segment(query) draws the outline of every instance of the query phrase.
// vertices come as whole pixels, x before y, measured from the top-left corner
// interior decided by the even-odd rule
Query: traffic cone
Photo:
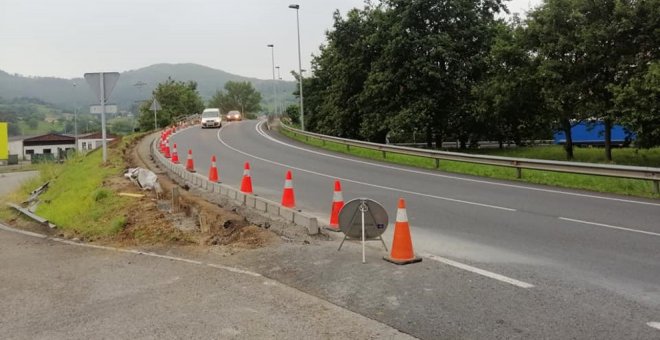
[[[166,140],[165,145],[165,155],[164,153],[165,158],[169,158],[171,157],[169,143],[169,136]]]
[[[192,155],[192,151],[193,150],[189,149],[188,154],[186,166],[186,170],[190,172],[195,172],[193,159]]]
[[[334,184],[334,189],[332,205],[330,219],[330,226],[326,229],[333,231],[340,232],[339,223],[339,212],[344,204],[340,181],[336,180]]]
[[[400,198],[398,203],[398,207],[391,253],[390,256],[383,257],[385,260],[399,265],[421,262],[422,258],[415,256],[412,243],[407,215],[406,211],[405,200]]]
[[[177,146],[175,142],[173,145],[173,150],[171,156],[171,162],[174,164],[179,164],[179,160],[177,150]]]
[[[251,194],[253,193],[252,187],[252,183],[250,175],[250,166],[248,162],[246,162],[244,166],[244,170],[243,177],[241,185],[241,192]]]
[[[290,170],[286,172],[286,178],[281,203],[284,207],[293,208],[295,207],[295,198],[292,180],[292,174]]]
[[[219,181],[219,177],[218,172],[216,165],[216,157],[214,154],[211,159],[211,166],[209,172],[208,180],[215,183]]]

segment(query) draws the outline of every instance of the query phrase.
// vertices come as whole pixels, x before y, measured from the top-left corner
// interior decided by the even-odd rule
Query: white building
[[[54,158],[58,159],[62,153],[75,148],[75,137],[53,133],[49,134],[23,139],[23,150],[21,153],[26,160],[30,160],[34,154],[52,154]]]
[[[102,142],[103,140],[101,132],[97,132],[78,136],[78,150],[81,152],[87,152],[102,146]],[[117,136],[110,133],[106,133],[106,142],[109,143],[117,139]]]

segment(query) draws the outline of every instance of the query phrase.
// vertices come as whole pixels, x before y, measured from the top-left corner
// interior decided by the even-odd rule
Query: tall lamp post
[[[277,69],[277,80],[276,84],[277,92],[276,90],[277,110],[277,114],[280,115],[281,115],[283,110],[281,100],[280,102],[279,90],[280,82],[282,78],[281,79],[280,72],[280,66],[276,66],[275,68]]]
[[[300,33],[299,24],[299,10],[300,6],[297,4],[292,4],[287,7],[297,10],[296,11],[297,25],[298,47],[299,71],[299,81],[300,103],[300,110],[301,130],[305,130],[304,118],[303,95],[303,81],[301,61]]]
[[[273,95],[273,100],[275,108],[275,113],[277,113],[277,102],[276,98],[275,79],[275,72],[274,53],[274,44],[268,44],[267,47],[271,48],[272,62],[272,73],[273,81],[272,85]]]
[[[78,140],[77,121],[77,107],[76,92],[77,83],[73,81],[74,101],[74,134],[75,150],[79,152],[78,145]]]

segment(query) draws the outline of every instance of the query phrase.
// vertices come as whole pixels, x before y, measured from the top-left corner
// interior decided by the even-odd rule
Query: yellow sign
[[[8,158],[8,123],[4,122],[0,122],[0,160],[7,160]]]

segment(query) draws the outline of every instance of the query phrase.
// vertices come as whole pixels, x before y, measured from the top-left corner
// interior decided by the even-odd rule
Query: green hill
[[[151,98],[151,93],[158,83],[163,81],[170,77],[175,80],[188,81],[197,81],[200,94],[205,100],[210,98],[217,89],[222,89],[226,81],[249,81],[261,92],[264,106],[272,105],[273,100],[272,89],[272,80],[266,80],[244,77],[219,70],[196,64],[157,64],[135,70],[122,72],[118,82],[110,98],[110,102],[118,104],[121,110],[129,110],[135,101]],[[21,97],[37,98],[45,102],[51,103],[66,110],[71,110],[75,105],[82,107],[96,103],[96,98],[83,78],[68,79],[48,77],[27,77],[0,71],[0,96],[6,99]],[[294,98],[291,94],[295,89],[297,83],[289,81],[280,81],[278,85],[280,98],[287,102],[293,102]],[[147,83],[140,90],[135,84],[139,82]],[[78,86],[73,86],[74,81]]]

